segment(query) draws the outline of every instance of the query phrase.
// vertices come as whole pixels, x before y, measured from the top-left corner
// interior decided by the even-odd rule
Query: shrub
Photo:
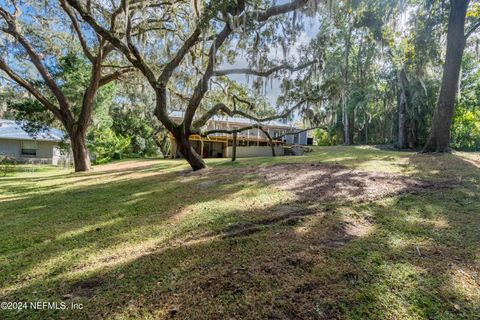
[[[92,141],[89,147],[91,151],[96,157],[95,163],[105,163],[112,160],[116,160],[121,159],[125,151],[129,146],[131,141],[131,137],[123,137],[116,134],[110,129],[104,129],[102,130],[95,130],[92,135]]]
[[[314,144],[320,146],[329,146],[334,144],[334,142],[330,134],[326,130],[319,128],[318,128],[313,131]]]
[[[456,149],[468,151],[476,151],[480,150],[480,110],[470,110],[464,107],[458,106],[456,109],[453,126],[452,127],[452,147]]]
[[[16,163],[15,160],[7,156],[0,156],[0,175],[2,176],[6,176],[14,172]]]

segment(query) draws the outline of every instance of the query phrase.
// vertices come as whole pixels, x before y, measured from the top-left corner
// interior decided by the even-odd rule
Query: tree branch
[[[4,8],[0,7],[0,14],[4,19],[8,26],[7,28],[3,28],[3,31],[9,34],[15,38],[22,46],[26,51],[31,61],[35,67],[42,77],[46,84],[50,89],[57,100],[59,102],[60,110],[64,117],[67,122],[72,123],[73,121],[73,116],[69,109],[69,104],[67,99],[56,83],[53,78],[49,72],[45,67],[42,62],[40,56],[36,53],[34,49],[23,35],[17,30],[16,26],[15,17],[8,13]]]
[[[119,79],[122,75],[135,71],[136,69],[132,67],[127,67],[129,68],[123,68],[112,73],[104,76],[100,79],[99,84],[100,87],[105,85],[111,82]]]
[[[100,42],[96,57],[93,63],[91,71],[91,76],[88,88],[85,91],[83,97],[82,106],[76,127],[77,131],[84,133],[86,132],[93,110],[93,104],[96,94],[98,90],[101,77],[101,65],[103,61],[103,49],[105,45],[105,40],[102,39]]]
[[[313,127],[296,131],[288,132],[284,134],[277,136],[273,137],[273,139],[277,140],[289,135],[293,135],[309,131],[317,129],[328,129],[327,127],[321,126],[315,126],[317,127]]]
[[[183,123],[188,130],[191,127],[195,113],[208,88],[208,83],[210,79],[214,74],[214,70],[213,70],[216,60],[216,56],[217,52],[231,33],[234,31],[228,22],[226,23],[223,29],[216,37],[209,51],[209,62],[203,77],[199,81],[195,89],[190,102],[187,107]],[[283,14],[297,9],[304,6],[308,3],[308,0],[296,0],[289,3],[281,5],[275,5],[264,11],[256,11],[251,13],[254,20],[261,22],[265,21],[274,16]],[[245,1],[239,1],[237,5],[237,15],[245,11]]]
[[[222,103],[217,104],[213,108],[208,111],[201,117],[193,123],[192,127],[197,130],[202,127],[207,123],[209,119],[216,115],[220,112],[224,112],[231,117],[238,115],[243,116],[243,117],[260,123],[263,122],[271,121],[288,117],[293,111],[303,105],[304,100],[302,100],[292,107],[286,110],[281,114],[273,116],[268,117],[260,118],[250,115],[243,111],[239,110],[232,110]]]
[[[309,0],[296,0],[291,2],[280,5],[273,6],[265,10],[260,10],[254,11],[247,13],[253,19],[259,22],[263,22],[274,16],[275,16],[287,13],[303,7],[307,4]]]
[[[216,62],[216,56],[217,52],[226,40],[233,30],[226,24],[221,32],[217,36],[210,48],[209,53],[209,61],[207,67],[203,76],[198,82],[194,90],[194,92],[185,112],[184,123],[187,128],[190,128],[196,111],[200,103],[208,89],[208,83],[213,74],[213,69]]]
[[[261,130],[267,138],[271,147],[272,155],[274,157],[276,156],[275,151],[275,149],[272,137],[270,136],[269,132],[262,127],[260,127],[259,130]]]
[[[62,116],[60,110],[53,104],[35,88],[32,84],[25,80],[17,74],[10,68],[8,66],[3,59],[0,59],[0,69],[4,71],[9,77],[9,78],[32,94],[46,109],[50,111],[62,122]]]
[[[156,78],[153,72],[148,65],[141,61],[137,59],[133,53],[127,45],[115,35],[115,33],[106,29],[102,27],[83,5],[81,4],[79,0],[66,0],[81,16],[83,20],[87,22],[94,30],[97,33],[107,40],[116,48],[123,53],[128,60],[143,73],[151,85],[155,88],[157,84]],[[113,20],[113,14],[112,17]]]
[[[221,133],[230,134],[238,133],[252,129],[258,129],[262,126],[259,124],[255,124],[253,125],[232,130],[220,129],[211,130],[203,132],[197,132],[195,133],[199,133],[200,136],[205,137],[206,137],[211,134]]]
[[[301,70],[310,66],[318,62],[316,58],[315,60],[302,64],[296,67],[288,64],[279,65],[271,68],[271,69],[263,71],[249,69],[247,68],[240,68],[221,70],[214,71],[214,76],[222,76],[234,74],[246,74],[258,76],[263,77],[267,77],[276,72],[283,70],[288,70],[291,72],[295,72]]]
[[[468,39],[480,26],[480,20],[477,20],[467,33],[466,32],[465,39]]]
[[[65,0],[60,0],[60,4],[64,11],[66,12],[70,19],[72,23],[72,25],[77,35],[84,53],[86,57],[90,60],[90,62],[94,63],[95,58],[91,52],[84,37],[77,19],[74,12],[71,9],[66,3]]]
[[[199,38],[201,34],[201,24],[199,23],[194,30],[187,40],[186,40],[178,51],[173,59],[165,65],[161,74],[158,79],[161,84],[166,86],[166,84],[175,70],[181,62],[192,47],[197,43]]]

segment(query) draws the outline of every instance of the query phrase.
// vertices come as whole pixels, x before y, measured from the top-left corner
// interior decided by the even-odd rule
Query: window
[[[21,155],[34,156],[38,155],[37,154],[37,142],[35,141],[22,141]]]

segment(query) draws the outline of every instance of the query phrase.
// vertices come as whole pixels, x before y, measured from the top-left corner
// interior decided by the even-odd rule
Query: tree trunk
[[[232,150],[232,162],[236,160],[236,155],[237,139],[237,133],[235,132],[233,133]]]
[[[267,130],[263,130],[265,129],[261,127],[260,128],[256,130],[259,130],[263,132],[263,133],[267,138],[269,142],[269,144],[271,148],[272,156],[274,157],[276,156],[275,149],[275,145],[271,136]]]
[[[201,156],[195,151],[190,142],[186,134],[182,132],[175,132],[174,135],[177,146],[177,148],[185,159],[186,159],[194,171],[203,169],[207,167]]]
[[[85,134],[81,133],[74,132],[70,134],[71,146],[74,160],[74,164],[75,172],[85,172],[90,170],[91,168],[89,155],[87,147]]]
[[[346,98],[344,98],[345,100],[343,103],[343,113],[342,117],[343,127],[343,133],[344,141],[343,141],[345,145],[349,145],[351,144],[350,137],[350,127],[348,111],[347,109],[348,107]]]
[[[451,127],[458,88],[461,64],[466,41],[464,33],[465,31],[465,19],[469,0],[450,0],[451,7],[450,9],[447,38],[447,48],[441,87],[437,103],[432,122],[432,126],[429,138],[422,152],[450,152],[449,142],[450,144]]]
[[[275,149],[275,145],[271,142],[270,144],[271,148],[272,156],[275,157],[276,156]]]
[[[167,159],[168,155],[170,151],[170,146],[171,148],[169,141],[168,133],[164,132],[160,138],[159,134],[160,136],[160,133],[156,133],[153,135],[153,139],[155,143],[160,149],[161,153],[162,152],[164,159]]]
[[[268,138],[271,149],[272,155],[274,157],[276,156],[275,149],[275,145],[270,135],[267,131],[263,131],[267,137]]]
[[[409,148],[411,148],[416,149],[418,146],[419,137],[418,139],[419,132],[419,124],[418,120],[414,119],[411,122],[409,130],[408,140],[408,144]]]
[[[365,126],[365,144],[367,144],[367,146],[369,142],[368,133],[368,122],[366,122],[364,126]]]
[[[354,131],[355,126],[356,110],[356,108],[353,108],[349,115],[350,119],[349,117],[349,143],[350,145],[354,144],[354,135],[355,129]]]
[[[351,39],[353,31],[353,27],[351,23],[351,18],[349,15],[349,29],[345,39],[345,48],[344,75],[344,82],[345,90],[343,100],[343,119],[342,117],[343,125],[343,133],[344,137],[343,141],[345,145],[350,145],[352,141],[351,140],[351,129],[349,112],[348,107],[349,85],[349,60],[351,43]]]
[[[397,143],[399,149],[404,149],[408,148],[408,138],[407,115],[407,99],[406,88],[407,82],[406,73],[403,67],[399,73],[399,77],[398,81],[400,90],[398,99],[397,113],[398,111],[398,138]]]

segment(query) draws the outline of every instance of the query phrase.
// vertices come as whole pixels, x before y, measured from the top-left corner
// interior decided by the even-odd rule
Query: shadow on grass
[[[409,158],[414,153],[410,152],[393,153],[391,150],[384,150],[378,149],[372,146],[329,146],[327,147],[313,147],[313,152],[306,153],[302,156],[282,156],[270,157],[240,158],[235,162],[228,161],[217,159],[209,159],[208,164],[214,167],[230,167],[261,166],[267,166],[280,163],[330,163],[349,166],[359,165],[373,161],[382,161],[388,164],[392,161],[404,158],[405,159]]]
[[[1,269],[10,274],[25,275],[52,260],[59,265],[29,279],[2,278],[3,288],[18,280],[21,285],[12,288],[2,301],[33,300],[59,301],[65,299],[85,304],[82,311],[26,311],[17,314],[5,313],[5,318],[44,318],[48,316],[80,319],[101,318],[152,318],[211,319],[217,318],[266,319],[400,319],[409,318],[432,319],[474,319],[480,312],[478,273],[480,229],[479,187],[468,179],[454,189],[427,190],[413,194],[403,194],[366,203],[348,203],[308,208],[300,201],[248,207],[259,192],[277,192],[258,178],[231,177],[229,181],[210,183],[216,178],[215,169],[206,176],[187,175],[180,177],[175,172],[58,192],[6,202],[6,212],[15,213],[16,222],[3,225]],[[114,254],[124,254],[128,258],[90,270],[82,270],[83,247],[108,253],[105,258],[118,258]],[[237,197],[244,201],[229,209],[222,207],[201,212],[201,219],[187,218],[189,206],[214,203]],[[409,162],[413,169],[428,173],[429,178],[449,176],[434,162],[427,164],[413,156]],[[477,177],[479,168],[454,155],[447,163],[461,167],[461,177]],[[55,256],[72,251],[68,261],[56,261]],[[130,246],[147,240],[155,242],[145,248]],[[362,192],[363,186],[356,184],[355,193]],[[56,204],[55,211],[41,206]],[[248,229],[252,232],[228,234]],[[251,192],[239,197],[250,186]],[[112,254],[119,247],[126,250]],[[343,176],[347,181],[356,177]]]

